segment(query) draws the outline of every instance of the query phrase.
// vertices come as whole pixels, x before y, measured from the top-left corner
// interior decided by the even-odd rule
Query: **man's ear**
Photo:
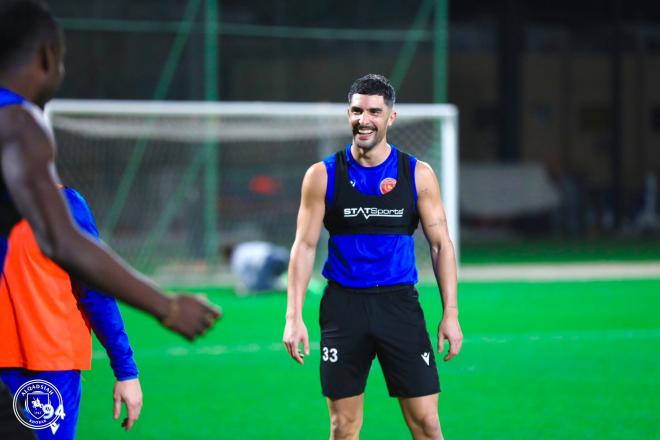
[[[37,54],[39,65],[43,72],[49,73],[53,69],[57,68],[57,49],[56,45],[52,44],[43,44],[38,48]]]
[[[396,111],[392,111],[388,119],[387,127],[391,127],[396,119],[397,115]]]
[[[48,49],[46,45],[41,45],[36,53],[37,60],[40,71],[44,72],[48,72],[50,62],[49,58]]]

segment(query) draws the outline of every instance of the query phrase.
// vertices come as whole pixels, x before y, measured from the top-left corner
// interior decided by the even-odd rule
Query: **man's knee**
[[[419,414],[411,415],[408,420],[409,427],[415,439],[423,439],[442,440],[443,436],[442,436],[439,418],[436,413],[431,412],[427,414]]]
[[[331,423],[331,439],[337,439],[335,440],[358,438],[362,423],[362,419],[359,415],[336,413],[331,415],[330,419]]]
[[[439,418],[436,413],[432,413],[427,415],[422,416],[418,421],[418,425],[421,430],[426,438],[437,440],[441,440],[442,436]]]

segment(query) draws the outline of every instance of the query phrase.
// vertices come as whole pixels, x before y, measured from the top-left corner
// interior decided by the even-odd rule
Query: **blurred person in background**
[[[245,295],[262,292],[283,291],[287,289],[280,276],[286,271],[289,260],[289,252],[286,248],[264,241],[248,241],[237,244],[231,244],[225,247],[224,251],[225,257],[229,259],[231,272],[237,283],[235,292],[239,295]]]

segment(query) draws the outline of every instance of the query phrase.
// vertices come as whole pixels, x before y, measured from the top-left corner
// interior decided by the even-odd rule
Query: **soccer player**
[[[394,112],[395,92],[387,79],[380,75],[370,74],[355,80],[348,94],[348,118],[353,137],[350,145],[309,168],[303,180],[296,235],[292,249],[289,270],[288,301],[283,341],[290,356],[300,364],[309,352],[309,337],[301,314],[322,224],[329,232],[328,255],[322,274],[329,280],[320,307],[321,343],[321,385],[329,407],[331,439],[357,439],[362,425],[363,395],[372,360],[377,356],[383,370],[390,396],[398,398],[406,423],[415,439],[442,439],[438,410],[439,382],[434,355],[415,287],[417,276],[412,235],[420,220],[430,247],[433,267],[441,294],[443,314],[438,331],[438,352],[442,353],[445,339],[451,347],[444,358],[447,362],[459,353],[462,342],[462,334],[458,319],[456,264],[438,184],[430,166],[388,144],[386,134],[398,115]]]
[[[7,238],[15,225],[24,217],[29,223],[42,252],[75,278],[89,286],[119,299],[156,317],[163,325],[191,340],[207,331],[220,316],[219,311],[198,298],[184,295],[167,297],[152,282],[133,270],[103,245],[85,236],[74,224],[65,202],[57,186],[59,179],[55,170],[55,145],[53,136],[44,121],[42,110],[59,85],[63,76],[64,39],[60,28],[45,6],[36,0],[3,0],[0,4],[0,269],[4,266],[4,258],[7,251]],[[4,420],[7,409],[5,404],[0,409],[0,420]],[[0,401],[5,401],[4,386],[0,385]],[[0,283],[4,282],[4,275],[0,275]]]
[[[105,293],[113,296],[156,317],[172,330],[191,340],[210,328],[219,316],[219,312],[197,297],[183,295],[172,297],[164,295],[147,279],[134,271],[106,247],[82,234],[73,223],[65,202],[58,189],[59,180],[54,166],[55,146],[52,134],[44,123],[42,109],[60,83],[63,73],[64,40],[60,28],[45,7],[35,0],[8,0],[0,5],[0,165],[3,173],[0,182],[0,230],[2,258],[6,249],[6,238],[15,224],[23,217],[28,221],[44,254],[52,259],[75,278]]]
[[[80,370],[87,370],[91,367],[92,346],[90,325],[106,350],[117,381],[114,388],[114,418],[119,418],[122,401],[126,405],[127,415],[122,424],[127,432],[138,418],[142,405],[142,395],[137,368],[119,310],[114,299],[75,283],[68,274],[41,253],[28,223],[22,219],[11,231],[4,268],[5,278],[0,287],[0,337],[2,348],[0,352],[0,376],[14,395],[22,385],[31,380],[44,380],[54,385],[62,395],[62,417],[47,429],[33,431],[36,436],[43,439],[74,439],[82,391]],[[63,193],[77,225],[91,237],[98,240],[98,233],[91,213],[83,197],[72,188],[64,188]]]

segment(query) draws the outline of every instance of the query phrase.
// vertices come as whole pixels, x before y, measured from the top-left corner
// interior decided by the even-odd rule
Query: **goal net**
[[[125,258],[141,270],[161,278],[168,276],[175,281],[191,276],[206,277],[222,271],[226,264],[222,256],[223,246],[250,240],[265,240],[290,247],[294,238],[302,177],[310,165],[351,142],[351,133],[346,116],[347,104],[238,102],[226,103],[55,100],[47,106],[46,115],[55,133],[58,146],[58,170],[64,184],[76,188],[86,197],[95,216],[102,238]],[[430,164],[438,176],[454,245],[458,248],[457,112],[454,106],[429,104],[397,104],[397,122],[388,130],[388,142]],[[429,249],[421,235],[417,240],[418,266],[428,266]],[[322,236],[317,254],[317,265],[324,261],[327,236]]]

